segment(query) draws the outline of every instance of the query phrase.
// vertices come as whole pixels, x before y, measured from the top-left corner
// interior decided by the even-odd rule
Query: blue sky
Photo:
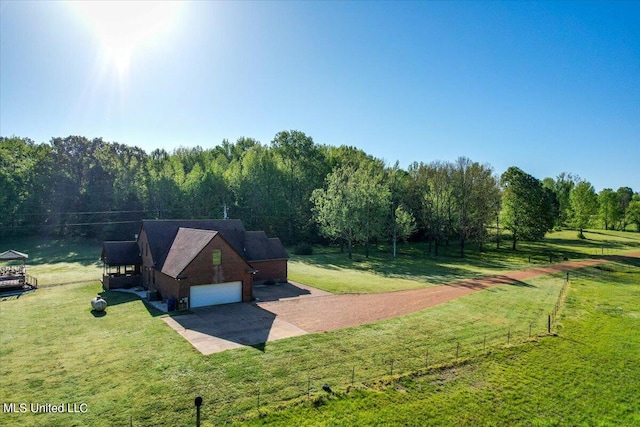
[[[113,3],[121,10],[90,13],[69,2],[0,2],[0,135],[29,137],[40,143],[57,136],[82,135],[139,146],[148,151],[198,145],[208,148],[246,135],[268,144],[279,130],[299,129],[321,144],[352,145],[405,168],[413,161],[454,160],[460,155],[491,164],[498,174],[515,165],[540,179],[564,172],[580,175],[599,189],[627,186],[640,191],[640,2],[224,2],[202,1],[171,5],[169,11],[154,12],[149,3],[122,10],[123,2]],[[153,23],[153,30],[139,34]]]

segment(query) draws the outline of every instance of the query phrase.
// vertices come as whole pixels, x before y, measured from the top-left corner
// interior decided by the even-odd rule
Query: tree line
[[[63,237],[79,236],[103,239],[133,238],[141,219],[210,218],[240,218],[248,229],[264,230],[270,235],[279,236],[286,244],[339,242],[350,256],[355,245],[363,245],[367,253],[373,243],[390,242],[395,256],[397,241],[410,239],[428,242],[429,250],[436,255],[446,246],[455,244],[462,256],[470,242],[480,246],[488,242],[491,229],[508,230],[513,248],[522,240],[537,240],[552,228],[575,227],[581,234],[584,228],[592,226],[623,230],[633,223],[640,232],[640,195],[628,187],[605,189],[597,194],[589,182],[571,174],[562,173],[555,178],[538,179],[513,166],[498,177],[491,166],[462,157],[454,161],[414,162],[406,170],[373,157],[355,147],[320,145],[302,131],[280,131],[268,145],[244,136],[233,143],[226,140],[211,149],[181,147],[170,152],[159,148],[149,153],[137,147],[78,136],[51,139],[48,143],[36,143],[28,138],[0,137],[0,236],[42,234]]]

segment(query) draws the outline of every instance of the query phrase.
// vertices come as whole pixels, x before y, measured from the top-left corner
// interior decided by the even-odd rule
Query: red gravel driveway
[[[538,276],[601,264],[609,261],[611,258],[567,262],[493,276],[467,280],[451,284],[411,290],[376,294],[346,294],[336,295],[319,292],[318,296],[313,295],[303,298],[293,298],[255,303],[261,308],[274,314],[279,318],[308,332],[320,332],[360,325],[416,312],[491,287],[506,284],[511,284]],[[630,257],[640,257],[640,252],[624,255]]]

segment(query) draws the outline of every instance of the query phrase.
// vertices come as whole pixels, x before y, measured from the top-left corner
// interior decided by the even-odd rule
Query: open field
[[[102,242],[86,240],[51,240],[40,237],[31,237],[27,238],[3,238],[0,247],[0,251],[12,249],[29,254],[27,262],[29,274],[37,278],[39,287],[58,284],[83,282],[100,279],[102,272],[102,263],[100,259]]]
[[[547,234],[542,242],[519,242],[518,251],[513,252],[504,236],[500,250],[495,248],[495,243],[486,244],[482,253],[469,246],[465,259],[460,259],[457,254],[458,248],[453,242],[439,257],[429,256],[427,244],[400,244],[399,256],[393,260],[388,246],[375,247],[368,259],[356,250],[353,261],[336,248],[316,248],[316,254],[311,256],[292,256],[289,265],[289,279],[335,293],[359,293],[386,292],[430,286],[514,270],[529,268],[533,265],[548,263],[550,254],[557,261],[565,257],[573,260],[592,256],[617,254],[640,249],[640,233],[597,230],[586,231],[587,240],[576,239],[576,231],[566,230]],[[100,254],[102,242],[85,240],[49,240],[38,237],[25,238],[3,238],[0,250],[14,249],[29,254],[28,266],[30,274],[38,278],[40,286],[65,283],[75,283],[100,279],[102,268]]]
[[[428,244],[401,244],[398,257],[393,259],[387,246],[381,246],[372,251],[368,259],[361,252],[356,252],[352,261],[337,248],[316,248],[316,254],[309,256],[293,256],[289,263],[290,278],[295,281],[335,293],[376,293],[419,288],[510,271],[524,269],[540,264],[548,264],[551,255],[555,263],[565,257],[572,260],[596,256],[618,254],[640,249],[640,233],[594,230],[585,232],[587,239],[576,239],[577,231],[567,230],[548,234],[542,242],[519,242],[517,251],[512,251],[507,240],[503,239],[500,250],[495,248],[495,243],[485,245],[483,253],[469,247],[464,259],[459,258],[457,246],[452,243],[448,249],[442,249],[443,254],[437,257],[428,254]]]
[[[521,346],[510,347],[455,364],[416,371],[407,375],[387,376],[340,397],[316,397],[311,403],[305,402],[252,421],[254,425],[484,425],[506,426],[521,425],[546,426],[640,426],[640,396],[637,382],[640,375],[640,265],[637,259],[628,264],[611,264],[598,269],[585,269],[570,285],[565,308],[561,316],[558,336],[548,336]]]
[[[427,365],[450,364],[455,358],[468,361],[452,371],[463,372],[464,366],[477,366],[476,356],[492,350],[496,368],[499,372],[520,349],[498,350],[508,343],[519,343],[533,336],[545,336],[547,314],[551,312],[564,281],[564,275],[552,275],[488,289],[424,311],[368,325],[286,339],[252,347],[203,356],[162,321],[162,314],[149,308],[135,296],[112,292],[103,293],[110,304],[105,316],[95,317],[90,310],[89,300],[102,289],[97,281],[45,288],[29,294],[0,301],[0,402],[29,403],[87,403],[88,412],[82,414],[20,413],[2,413],[2,424],[20,426],[74,425],[194,425],[193,398],[198,394],[204,398],[203,425],[214,425],[256,416],[258,398],[261,412],[273,412],[276,407],[299,404],[300,414],[292,413],[273,420],[276,425],[306,418],[307,391],[314,402],[323,394],[322,383],[328,383],[341,393],[352,384],[365,396],[370,392],[360,384],[371,384],[385,375],[420,371]],[[606,267],[580,270],[587,290],[597,285],[617,299],[629,292],[628,301],[638,307],[638,287],[640,268],[636,260],[611,265],[621,273],[609,272]],[[589,319],[590,308],[602,295],[595,293],[583,306],[572,282],[569,300],[571,310]],[[68,248],[51,246],[47,259],[75,263],[73,257],[65,258]],[[553,342],[565,342],[554,338],[542,338],[532,347],[540,349],[540,361]],[[39,265],[44,275],[55,270],[56,263]],[[568,317],[562,321],[561,337],[571,330]],[[609,312],[627,308],[612,298]],[[629,335],[639,325],[624,323]],[[451,381],[444,379],[438,389],[445,391]],[[437,379],[440,371],[448,378],[450,369],[433,372]],[[634,249],[633,239],[630,245],[621,245],[620,250]],[[586,331],[589,342],[600,338]],[[637,338],[627,348],[636,351]],[[33,255],[39,251],[16,247]],[[91,264],[91,256],[77,262]],[[384,388],[375,395],[392,393]],[[461,384],[457,393],[465,395]],[[419,270],[408,262],[407,268]]]
[[[255,409],[258,388],[264,406],[280,404],[305,395],[309,375],[314,378],[313,387],[317,390],[323,382],[348,384],[352,369],[356,368],[355,381],[359,382],[387,374],[391,357],[397,358],[395,369],[401,371],[422,366],[425,352],[429,350],[432,363],[451,359],[456,343],[461,342],[461,357],[482,349],[484,334],[488,334],[490,349],[507,341],[507,327],[512,327],[512,340],[524,338],[532,321],[535,334],[545,332],[545,314],[553,306],[562,278],[546,278],[529,281],[527,286],[506,286],[475,294],[429,310],[379,323],[277,341],[260,346],[203,356],[164,323],[158,314],[128,294],[105,293],[110,304],[104,317],[93,317],[88,301],[100,288],[98,282],[45,288],[17,299],[0,301],[1,342],[0,394],[2,402],[59,402],[86,403],[90,409],[87,414],[8,414],[5,425],[45,425],[73,423],[123,425],[132,417],[135,425],[190,425],[192,420],[192,402],[195,395],[201,394],[207,403],[207,419],[217,424]]]

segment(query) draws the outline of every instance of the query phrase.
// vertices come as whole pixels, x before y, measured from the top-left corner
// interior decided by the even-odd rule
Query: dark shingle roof
[[[105,241],[103,244],[102,256],[101,257],[105,264],[110,265],[136,265],[141,263],[141,259],[137,242],[133,241]]]
[[[278,238],[268,238],[264,231],[250,231],[245,233],[244,245],[246,249],[245,258],[249,261],[259,261],[281,259],[288,259],[289,257],[286,251]]]
[[[268,238],[269,242],[270,251],[272,259],[289,259],[289,255],[284,246],[281,242],[279,238],[276,237]]]
[[[188,228],[179,228],[175,238],[169,250],[161,271],[173,278],[177,278],[178,276],[218,233],[216,231],[192,229]]]
[[[289,255],[278,238],[268,238],[263,231],[246,231],[241,221],[236,219],[226,220],[143,220],[143,228],[147,234],[152,257],[155,263],[155,268],[173,277],[178,276],[215,235],[208,233],[200,233],[199,231],[217,232],[235,251],[247,261],[261,261],[281,259],[288,259]]]
[[[243,254],[243,242],[245,230],[241,220],[230,219],[228,220],[143,220],[143,228],[147,234],[152,257],[155,263],[155,268],[162,271],[166,259],[172,244],[178,232],[179,228],[186,228],[203,230],[218,231],[224,238],[239,254]]]

